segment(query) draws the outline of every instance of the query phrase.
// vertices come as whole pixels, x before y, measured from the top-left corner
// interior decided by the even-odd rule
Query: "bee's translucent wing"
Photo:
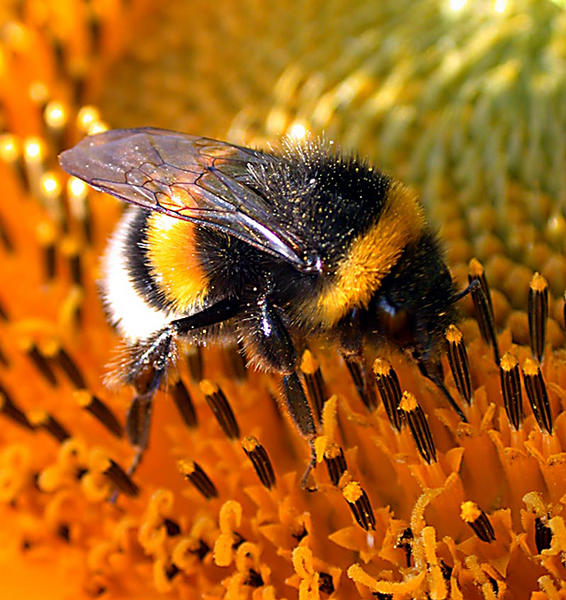
[[[262,165],[279,159],[272,155],[223,142],[154,128],[139,128],[108,131],[85,138],[73,148],[62,153],[59,158],[61,165],[65,171],[83,180],[95,188],[142,207],[223,231],[238,238],[263,251],[283,259],[304,272],[317,271],[321,262],[305,241],[292,231],[288,223],[280,223],[264,198],[245,183],[249,179],[248,164]]]

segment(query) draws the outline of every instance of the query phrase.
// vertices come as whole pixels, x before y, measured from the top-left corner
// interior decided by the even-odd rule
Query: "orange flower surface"
[[[216,599],[510,599],[554,600],[566,598],[566,371],[564,301],[566,282],[565,150],[566,18],[562,1],[379,0],[285,2],[178,0],[160,6],[147,0],[24,0],[0,7],[0,417],[0,590],[1,598]],[[177,367],[157,394],[149,448],[134,476],[126,474],[135,453],[123,434],[125,415],[134,392],[129,386],[109,390],[102,381],[121,341],[104,316],[97,288],[100,257],[124,206],[60,171],[56,155],[86,135],[112,127],[155,125],[261,147],[284,136],[326,135],[416,187],[446,246],[446,259],[460,288],[476,278],[479,286],[461,302],[462,321],[447,328],[443,362],[446,386],[464,409],[464,423],[411,361],[387,348],[368,348],[365,389],[357,388],[337,349],[314,345],[302,355],[300,373],[318,419],[316,462],[308,491],[300,486],[310,450],[279,403],[279,378],[247,368],[238,347],[180,348]]]

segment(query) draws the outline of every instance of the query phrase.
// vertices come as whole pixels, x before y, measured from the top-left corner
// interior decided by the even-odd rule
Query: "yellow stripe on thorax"
[[[147,254],[150,264],[150,270],[157,284],[168,300],[174,303],[174,310],[181,312],[187,311],[196,304],[200,302],[207,293],[208,279],[199,261],[195,251],[195,225],[187,221],[177,219],[158,213],[153,213],[148,220],[147,240],[148,248]]]
[[[388,192],[385,206],[377,222],[365,233],[354,240],[345,256],[339,264],[332,282],[317,299],[315,314],[318,320],[328,326],[335,324],[354,307],[367,307],[372,296],[378,289],[382,280],[391,270],[398,260],[406,245],[416,241],[420,237],[424,224],[424,217],[422,208],[415,192],[397,182],[393,182]]]

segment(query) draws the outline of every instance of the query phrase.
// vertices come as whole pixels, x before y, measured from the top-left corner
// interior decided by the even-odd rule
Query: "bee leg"
[[[163,366],[155,368],[152,364],[142,373],[138,373],[138,377],[134,383],[137,393],[131,402],[127,413],[125,430],[129,441],[136,451],[127,473],[132,476],[138,467],[148,446],[154,395],[160,383],[165,370],[165,361],[161,361]],[[110,498],[110,502],[114,504],[119,493],[116,489]],[[166,344],[170,345],[170,338]]]
[[[233,299],[224,299],[198,313],[171,322],[167,327],[160,331],[140,349],[131,367],[133,375],[132,380],[137,393],[133,399],[128,410],[126,422],[126,434],[136,453],[128,472],[132,476],[139,465],[148,446],[154,395],[158,388],[165,373],[170,357],[172,341],[176,336],[186,334],[191,331],[209,326],[223,321],[234,316],[239,308],[239,304]]]
[[[310,460],[301,478],[301,488],[310,491],[316,491],[316,485],[309,485],[308,482],[311,472],[316,466],[316,456],[314,442],[316,435],[316,427],[312,411],[307,399],[302,385],[295,371],[291,373],[283,376],[283,388],[284,392],[283,396],[287,410],[293,422],[303,437],[309,441],[310,449]]]
[[[441,363],[426,356],[417,357],[417,362],[420,372],[427,378],[433,382],[442,393],[463,422],[468,422],[468,421],[462,410],[453,398],[445,386],[443,380],[443,372]]]
[[[240,304],[235,298],[225,298],[199,312],[189,316],[172,321],[169,326],[176,335],[185,335],[190,332],[199,329],[218,324],[235,316],[240,310]]]
[[[366,366],[363,354],[363,347],[360,322],[359,321],[359,311],[354,309],[341,320],[339,325],[340,333],[340,349],[342,355],[360,398],[369,411],[373,411],[377,405],[377,401],[373,384],[373,379],[368,378]]]
[[[314,452],[314,441],[317,431],[314,416],[300,380],[296,371],[297,353],[292,340],[276,307],[272,305],[268,298],[261,298],[251,314],[247,315],[245,320],[244,343],[249,344],[267,367],[283,375],[283,397],[288,413],[300,434],[308,440],[311,445],[311,459],[301,482],[303,488],[307,489],[307,480],[311,471],[316,463]]]
[[[128,410],[126,421],[126,433],[129,441],[137,451],[128,472],[132,476],[139,465],[148,446],[153,402],[153,398],[160,384],[170,357],[170,352],[173,335],[172,328],[168,327],[154,336],[151,340],[138,354],[131,368],[135,375],[132,382],[136,390],[136,395],[133,399]]]
[[[139,465],[148,446],[154,393],[162,374],[156,375],[157,384],[154,389],[144,394],[139,394],[135,396],[130,405],[128,410],[126,422],[126,430],[127,436],[131,444],[136,449],[136,453],[128,471],[129,475],[133,474]]]

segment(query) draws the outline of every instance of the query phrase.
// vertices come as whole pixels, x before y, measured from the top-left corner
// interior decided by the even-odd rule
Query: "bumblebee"
[[[442,383],[438,350],[444,330],[456,317],[454,303],[459,297],[443,257],[438,239],[426,221],[420,200],[410,189],[356,157],[344,155],[327,142],[313,141],[298,145],[284,141],[281,151],[264,152],[206,138],[152,128],[111,130],[86,138],[59,157],[64,170],[96,188],[135,205],[125,213],[109,244],[103,263],[103,298],[110,318],[129,347],[130,360],[122,376],[138,388],[127,417],[128,436],[141,455],[147,445],[152,398],[174,354],[175,342],[179,337],[200,345],[215,337],[240,342],[250,364],[282,375],[287,408],[301,434],[312,442],[317,427],[297,374],[298,352],[310,338],[321,338],[337,345],[348,360],[358,360],[365,344],[388,344],[411,353],[423,374],[436,383],[462,418],[466,419]]]

